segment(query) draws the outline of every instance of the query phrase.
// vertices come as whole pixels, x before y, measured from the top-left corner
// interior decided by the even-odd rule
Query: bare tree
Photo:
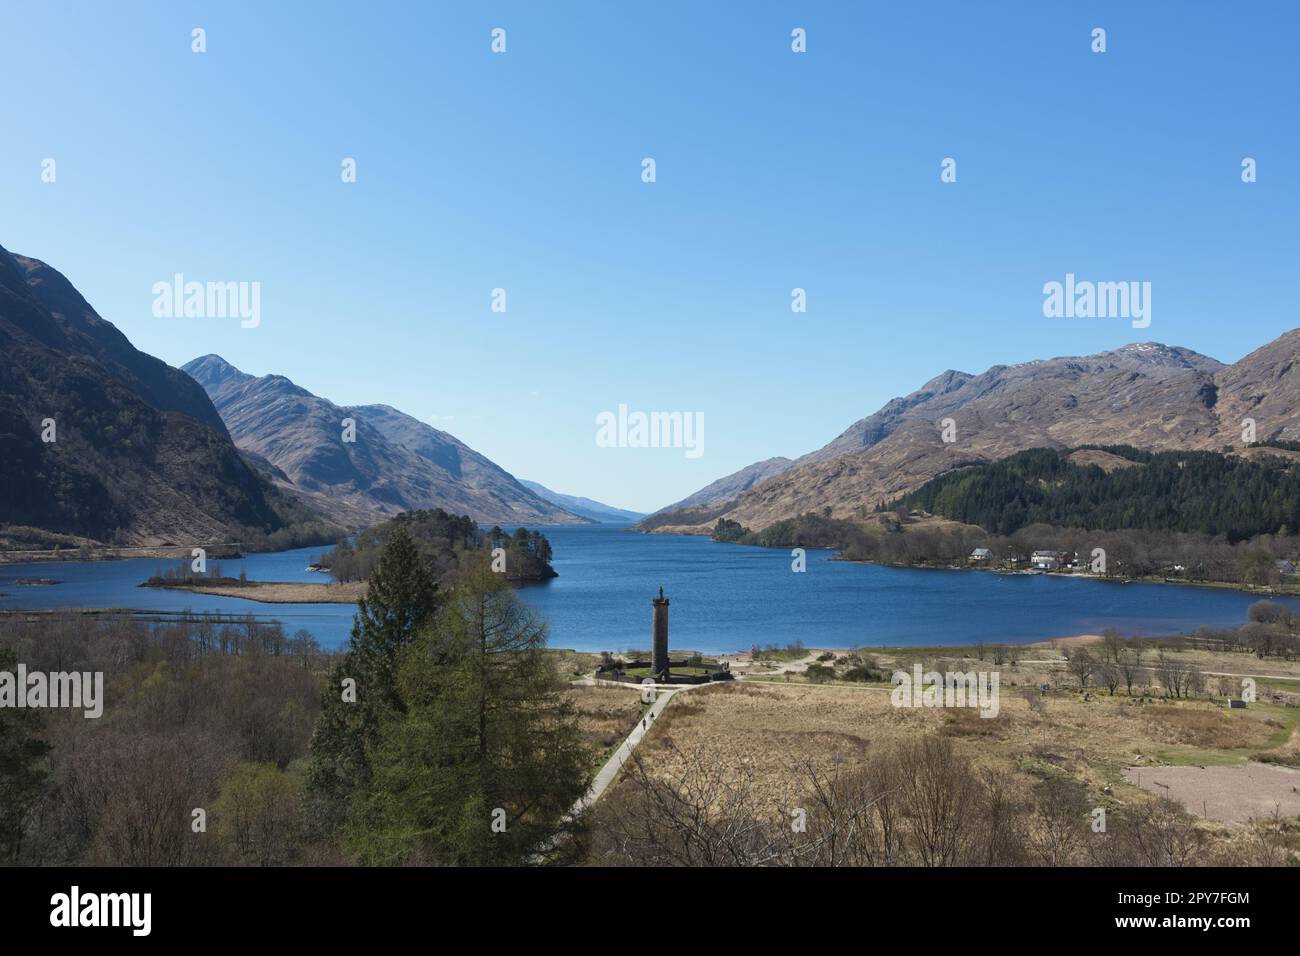
[[[908,811],[903,823],[910,837],[910,842],[922,866],[958,866],[966,856],[971,842],[975,809],[975,779],[966,762],[956,759],[951,741],[946,738],[929,736],[901,745],[899,753],[901,792]]]
[[[1085,648],[1079,647],[1070,652],[1067,668],[1072,675],[1078,680],[1081,691],[1085,688],[1089,679],[1097,671],[1097,662]]]
[[[1102,651],[1103,660],[1113,663],[1118,663],[1119,658],[1125,649],[1125,642],[1119,631],[1113,628],[1108,628],[1103,632]]]
[[[1177,698],[1190,696],[1194,692],[1200,692],[1204,686],[1204,676],[1200,669],[1190,664],[1175,660],[1161,652],[1158,656],[1154,671],[1157,678],[1169,695]]]
[[[1134,684],[1142,678],[1141,657],[1141,650],[1135,646],[1122,651],[1118,659],[1116,665],[1126,685],[1126,693],[1132,697]]]
[[[1033,854],[1044,866],[1065,866],[1075,862],[1087,830],[1086,820],[1087,806],[1082,786],[1070,778],[1053,777],[1039,784],[1035,789],[1035,808],[1026,834],[1028,846]]]

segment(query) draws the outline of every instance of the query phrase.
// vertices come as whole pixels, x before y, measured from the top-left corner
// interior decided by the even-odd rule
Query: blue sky
[[[1232,361],[1294,326],[1299,203],[1297,5],[1208,3],[651,4],[3,3],[0,43],[0,245],[51,262],[139,347],[175,365],[213,351],[253,374],[279,373],[342,404],[388,403],[449,431],[519,476],[621,506],[650,511],[757,459],[813,450],[862,416],[940,373],[1162,340]],[[1122,319],[1043,318],[1043,284],[1070,273],[1095,280],[1152,282],[1152,327],[1140,331]],[[262,324],[250,330],[227,318],[155,318],[151,286],[179,272],[191,280],[261,282]],[[620,405],[704,414],[704,451],[597,447],[595,416]],[[790,312],[791,288],[807,289],[807,313]],[[358,182],[340,182],[342,158],[358,160]],[[491,289],[507,289],[507,313],[490,312]],[[1091,29],[1107,29],[1107,53],[1091,53]],[[191,53],[192,28],[207,30],[208,53]],[[790,51],[792,28],[806,28],[808,53]],[[957,183],[939,182],[944,157],[957,159]],[[1258,161],[1258,183],[1241,183],[1241,160]],[[507,53],[490,52],[492,28],[506,29]],[[641,182],[642,158],[656,159],[657,182]],[[57,182],[41,182],[42,159],[57,160]]]

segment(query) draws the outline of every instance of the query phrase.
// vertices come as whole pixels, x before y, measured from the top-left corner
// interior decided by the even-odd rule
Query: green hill
[[[1134,464],[1108,471],[1095,464],[1080,464],[1070,460],[1071,452],[1052,449],[1030,449],[993,463],[970,466],[940,475],[885,508],[905,506],[984,528],[987,532],[1006,535],[1033,523],[1093,530],[1165,530],[1222,535],[1232,542],[1268,533],[1289,533],[1300,527],[1300,464],[1282,457],[1266,456],[1249,459],[1205,451],[1143,452],[1123,445],[1101,449]]]

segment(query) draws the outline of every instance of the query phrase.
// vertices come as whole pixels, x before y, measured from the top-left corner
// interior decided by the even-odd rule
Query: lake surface
[[[1046,575],[1003,575],[984,572],[898,569],[831,560],[834,552],[809,549],[805,573],[792,573],[790,551],[723,544],[692,536],[635,534],[613,526],[563,526],[544,529],[553,546],[557,579],[520,589],[520,596],[550,620],[551,646],[593,651],[649,647],[651,599],[662,584],[670,601],[670,635],[673,648],[717,653],[748,649],[751,645],[800,641],[809,646],[834,647],[1032,641],[1119,628],[1128,634],[1163,635],[1187,632],[1201,626],[1234,626],[1245,622],[1247,608],[1260,597],[1228,590],[1153,584],[1121,584]],[[308,630],[327,648],[346,643],[354,611],[353,605],[274,605],[240,599],[135,587],[158,569],[174,563],[152,559],[0,566],[0,608],[113,607],[169,612],[216,612],[283,621],[286,631]],[[323,581],[325,577],[305,569],[320,547],[221,561],[224,574],[268,581]],[[64,582],[53,586],[14,586],[14,578],[47,577]]]

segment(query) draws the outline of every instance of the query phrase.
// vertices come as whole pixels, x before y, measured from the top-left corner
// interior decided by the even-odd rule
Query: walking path
[[[630,684],[625,682],[607,681],[586,678],[576,683],[591,686],[618,686],[640,694],[647,689],[654,689],[656,696],[654,702],[597,774],[587,793],[575,805],[571,813],[576,814],[588,808],[598,800],[613,782],[633,751],[653,726],[653,722],[677,693],[691,690],[708,684],[696,685]]]

